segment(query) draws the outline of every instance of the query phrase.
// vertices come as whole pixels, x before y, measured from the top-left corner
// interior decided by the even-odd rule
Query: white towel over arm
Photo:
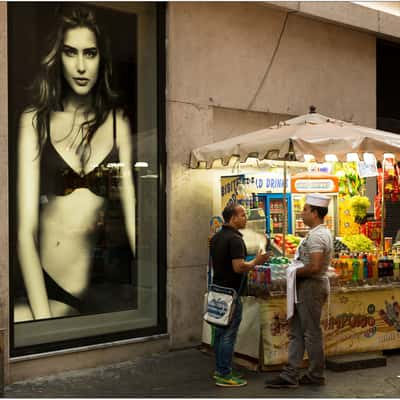
[[[293,260],[286,270],[287,294],[287,318],[288,320],[293,317],[294,313],[294,304],[297,303],[296,277],[296,270],[305,266],[300,260]]]

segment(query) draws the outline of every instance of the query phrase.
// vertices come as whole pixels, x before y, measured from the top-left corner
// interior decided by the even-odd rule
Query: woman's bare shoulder
[[[116,115],[116,120],[118,125],[123,126],[127,126],[129,127],[130,122],[128,117],[126,111],[121,108],[117,108],[115,113]]]
[[[27,108],[21,113],[19,121],[20,127],[28,128],[26,127],[28,127],[36,129],[36,120],[37,110],[34,108]]]
[[[123,137],[127,135],[131,136],[131,126],[129,118],[126,113],[123,109],[116,109],[116,123],[117,137]]]

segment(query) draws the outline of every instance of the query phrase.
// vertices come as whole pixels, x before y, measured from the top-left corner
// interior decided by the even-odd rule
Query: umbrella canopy
[[[190,154],[190,168],[197,168],[202,167],[211,168],[214,161],[221,160],[223,165],[227,165],[232,157],[238,157],[242,163],[249,157],[256,157],[260,159],[295,159],[299,161],[304,161],[304,154],[312,154],[317,161],[324,161],[325,154],[335,154],[339,160],[346,161],[347,153],[356,153],[361,156],[363,152],[373,153],[377,159],[383,158],[383,153],[393,153],[396,158],[400,158],[400,135],[375,129],[360,126],[343,121],[333,119],[317,113],[310,113],[286,121],[272,127],[241,135],[195,149]]]

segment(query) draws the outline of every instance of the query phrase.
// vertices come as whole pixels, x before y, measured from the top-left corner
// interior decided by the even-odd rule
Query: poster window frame
[[[18,357],[35,354],[52,352],[56,351],[100,344],[123,340],[148,337],[167,333],[166,298],[166,262],[167,258],[166,239],[166,108],[165,104],[166,76],[166,51],[165,47],[166,35],[166,3],[154,3],[148,6],[156,7],[156,34],[157,46],[156,50],[157,74],[157,96],[156,100],[157,108],[157,127],[158,189],[157,210],[158,214],[157,237],[157,322],[155,326],[138,329],[101,335],[21,347],[15,347],[13,314],[14,310],[13,270],[16,260],[16,227],[15,220],[16,206],[10,206],[15,204],[16,196],[12,189],[16,178],[16,169],[17,155],[12,152],[12,140],[8,140],[9,164],[9,177],[8,188],[10,209],[9,216],[9,305],[10,357]],[[11,71],[10,59],[7,57],[8,71],[8,77]],[[9,90],[7,96],[11,95]],[[7,3],[7,11],[9,6]]]

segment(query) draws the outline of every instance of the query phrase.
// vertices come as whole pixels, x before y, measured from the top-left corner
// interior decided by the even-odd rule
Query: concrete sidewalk
[[[255,397],[274,398],[296,398],[365,397],[371,398],[380,397],[400,397],[400,364],[400,354],[387,355],[387,367],[341,372],[327,371],[327,385],[323,387],[301,387],[294,389],[264,389],[265,378],[278,373],[244,371],[248,381],[248,386],[240,388],[217,388],[210,376],[214,368],[214,356],[205,354],[196,349],[189,349],[139,358],[132,361],[97,368],[65,373],[48,377],[15,383],[6,387],[4,397],[12,398],[29,397],[39,398],[74,397],[143,397],[174,397],[251,398]]]

